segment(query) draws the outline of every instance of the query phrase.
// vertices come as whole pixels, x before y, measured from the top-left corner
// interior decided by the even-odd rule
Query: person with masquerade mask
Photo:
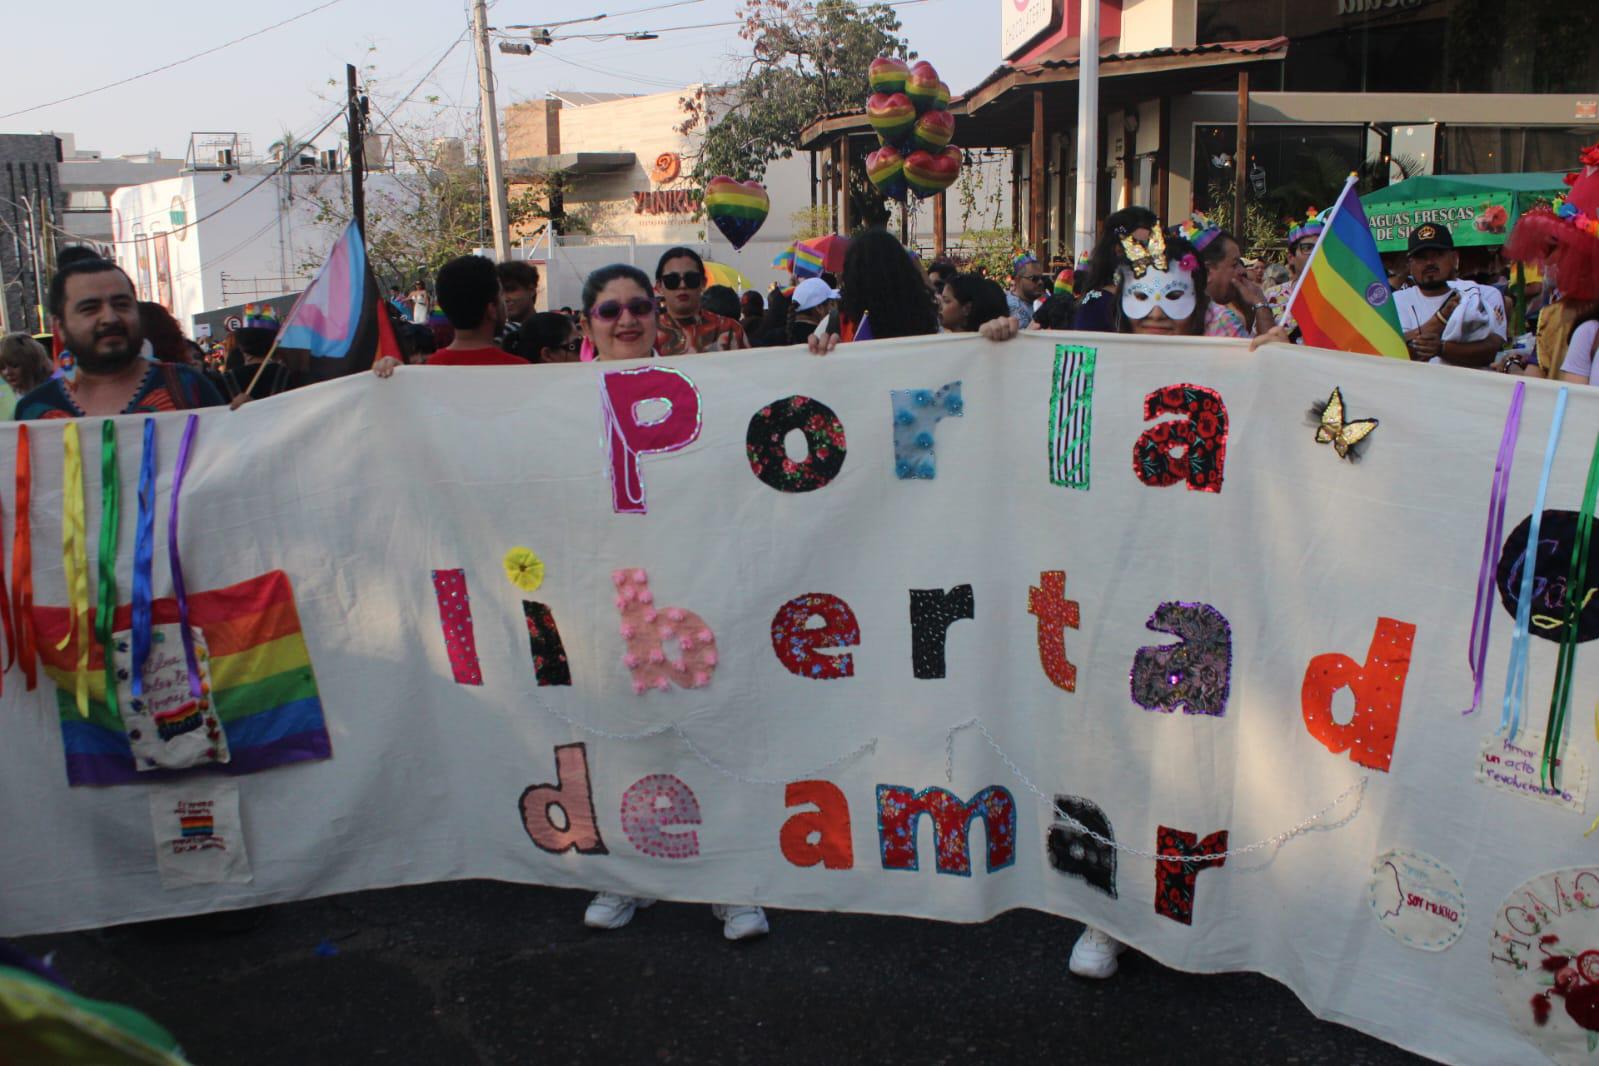
[[[1192,247],[1183,237],[1167,237],[1157,224],[1143,241],[1132,235],[1122,237],[1119,243],[1120,261],[1116,274],[1115,331],[1122,333],[1157,336],[1204,335],[1209,300],[1206,294],[1206,271]]]

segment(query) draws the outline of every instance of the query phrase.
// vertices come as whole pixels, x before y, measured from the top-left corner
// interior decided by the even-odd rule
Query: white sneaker
[[[1114,975],[1118,968],[1118,956],[1126,949],[1126,945],[1101,930],[1087,925],[1073,947],[1069,961],[1069,969],[1072,974],[1085,978],[1104,979]]]
[[[633,918],[637,909],[652,905],[654,900],[623,896],[602,891],[594,897],[585,911],[584,923],[587,927],[597,929],[618,929],[627,925]]]
[[[762,908],[750,905],[712,904],[713,915],[724,923],[723,935],[730,942],[767,935],[769,931],[769,924]]]

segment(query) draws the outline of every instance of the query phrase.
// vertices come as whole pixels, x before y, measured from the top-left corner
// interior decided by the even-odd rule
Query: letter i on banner
[[[647,506],[639,462],[642,455],[677,451],[696,441],[700,433],[702,412],[699,392],[688,376],[672,368],[646,367],[639,369],[606,373],[601,381],[602,406],[607,455],[613,490],[613,510],[618,513],[647,513]],[[643,405],[664,402],[667,412],[657,418],[645,419]]]
[[[1092,407],[1097,349],[1074,345],[1057,345],[1052,387],[1048,441],[1050,482],[1055,485],[1087,491],[1090,487],[1090,445],[1092,425]]]

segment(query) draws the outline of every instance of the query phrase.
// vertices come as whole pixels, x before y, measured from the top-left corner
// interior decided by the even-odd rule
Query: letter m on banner
[[[1010,792],[1001,786],[988,786],[966,803],[945,789],[933,787],[917,792],[905,786],[878,785],[879,832],[883,867],[890,870],[919,870],[917,830],[921,814],[933,817],[937,872],[970,877],[969,826],[974,820],[982,818],[987,839],[986,871],[991,872],[1014,864],[1017,817],[1015,802]]]

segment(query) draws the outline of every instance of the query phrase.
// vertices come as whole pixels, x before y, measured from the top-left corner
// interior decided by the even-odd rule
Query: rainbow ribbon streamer
[[[90,645],[90,609],[88,599],[88,567],[85,505],[80,437],[76,422],[69,422],[64,430],[63,517],[63,564],[69,600],[70,617],[67,629],[56,648],[61,651],[77,638],[77,665],[74,701],[81,717],[87,718],[89,713],[88,668]]]
[[[17,655],[21,663],[28,692],[37,687],[38,660],[37,638],[33,613],[33,594],[31,564],[31,529],[30,520],[31,464],[30,442],[28,426],[24,423],[19,425],[15,466],[16,505],[12,558],[12,587],[13,611],[17,628]]]
[[[1587,579],[1596,503],[1599,499],[1599,436],[1596,437],[1585,488],[1570,565],[1566,590],[1565,617],[1554,687],[1544,739],[1540,775],[1543,787],[1558,787],[1558,753],[1565,730],[1565,721],[1570,702],[1572,677],[1577,654],[1579,621],[1586,601]]]
[[[102,422],[101,488],[102,496],[98,565],[99,575],[95,621],[95,632],[103,651],[107,703],[113,713],[119,713],[115,667],[111,644],[117,604],[116,564],[120,524],[120,477],[115,424],[110,418]]]
[[[1504,516],[1515,448],[1519,435],[1526,383],[1517,381],[1502,436],[1491,490],[1482,561],[1476,593],[1473,622],[1468,647],[1468,665],[1472,674],[1474,687],[1472,704],[1462,715],[1471,715],[1477,711],[1482,700],[1486,659],[1495,604],[1494,579],[1501,555]]]
[[[175,468],[169,511],[169,561],[179,619],[180,631],[188,670],[191,695],[198,700],[203,695],[193,635],[190,627],[188,601],[179,552],[179,506],[181,490],[198,424],[198,416],[191,414],[187,420],[181,440]]]
[[[144,668],[151,649],[153,591],[152,573],[153,568],[156,458],[155,418],[145,418],[138,491],[131,615],[131,679],[133,696],[142,696]]]
[[[1552,420],[1534,508],[1531,515],[1528,538],[1522,561],[1522,570],[1515,629],[1513,634],[1499,734],[1508,733],[1508,739],[1513,742],[1519,730],[1522,707],[1525,701],[1528,676],[1527,666],[1531,607],[1542,517],[1550,478],[1568,401],[1569,388],[1560,387]]]

